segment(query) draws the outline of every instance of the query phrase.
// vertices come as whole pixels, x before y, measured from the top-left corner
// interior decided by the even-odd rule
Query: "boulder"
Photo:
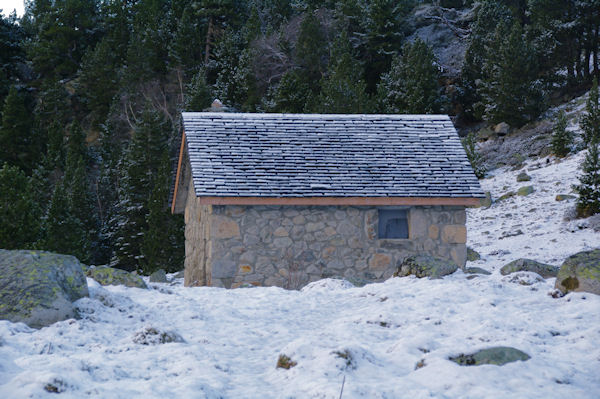
[[[476,274],[491,275],[491,272],[488,271],[479,267],[470,267],[465,269],[465,273],[468,274]]]
[[[558,272],[558,268],[554,266],[547,264],[541,263],[534,260],[522,258],[511,262],[503,266],[500,271],[502,275],[506,275],[517,272],[532,272],[537,274],[545,278],[557,277]]]
[[[522,173],[519,173],[516,180],[519,182],[529,181],[531,180],[531,176],[527,175],[528,174],[524,172],[520,172]]]
[[[529,286],[546,281],[538,274],[533,272],[521,271],[520,272],[512,273],[509,275],[502,278],[502,281],[510,283],[522,285]]]
[[[572,291],[577,292],[587,292],[600,295],[600,248],[595,250],[579,252],[566,259],[561,266],[556,279],[555,287],[564,294]]]
[[[526,196],[534,192],[535,191],[533,186],[523,186],[518,189],[517,194],[519,196]]]
[[[73,302],[80,298],[88,296],[88,289],[81,263],[74,256],[57,254],[43,251],[21,250],[12,251],[0,250],[0,319],[4,319],[14,322],[23,322],[33,328],[41,328],[62,320],[78,317]]]
[[[575,199],[577,198],[576,196],[567,194],[557,194],[555,198],[556,201],[563,201]]]
[[[452,261],[444,260],[427,255],[417,255],[405,258],[399,265],[397,270],[393,275],[397,277],[402,277],[412,275],[421,278],[423,277],[438,278],[454,273],[459,267]]]
[[[510,129],[510,127],[507,123],[503,122],[501,122],[494,127],[494,132],[500,136],[503,136],[509,133]]]
[[[149,281],[153,283],[166,283],[168,282],[167,278],[166,273],[163,269],[159,269],[153,273],[149,276]]]
[[[501,366],[508,363],[518,361],[526,361],[530,359],[529,355],[517,349],[510,347],[491,347],[493,348],[484,349],[468,355],[462,354],[448,359],[460,365],[465,366],[492,365]]]
[[[481,259],[481,255],[476,251],[473,249],[469,247],[467,247],[467,260],[470,261],[475,261]]]
[[[491,194],[488,190],[486,193],[485,191],[485,197],[479,199],[479,205],[478,205],[475,207],[490,208],[492,204],[492,199]]]
[[[146,284],[141,277],[123,270],[107,267],[98,267],[94,268],[90,268],[87,273],[87,276],[93,279],[103,286],[110,285],[123,285],[128,287],[147,288]]]
[[[498,198],[498,201],[503,201],[516,195],[516,193],[512,191],[511,191],[504,194]]]

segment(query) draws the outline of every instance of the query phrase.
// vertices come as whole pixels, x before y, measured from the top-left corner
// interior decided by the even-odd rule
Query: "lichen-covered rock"
[[[123,285],[128,287],[147,288],[146,284],[141,277],[123,270],[107,267],[98,267],[94,268],[90,268],[87,273],[87,276],[93,279],[104,286],[109,285]]]
[[[530,359],[529,355],[517,349],[510,347],[494,347],[492,348],[484,349],[468,355],[462,354],[458,356],[449,358],[449,360],[453,361],[458,364],[464,366],[493,365],[501,366],[508,363],[518,361],[525,361]]]
[[[585,251],[574,254],[565,260],[561,266],[556,279],[555,287],[564,294],[572,291],[579,292],[587,292],[600,295],[600,249],[596,249],[591,251]]]
[[[34,328],[39,328],[50,325],[58,321],[76,317],[77,313],[72,303],[77,300],[88,295],[88,288],[81,264],[75,257],[42,251],[18,250],[14,251],[0,250],[0,319],[5,319],[14,322],[23,322]]]
[[[479,201],[479,205],[475,207],[490,208],[491,206],[493,201],[491,195],[492,194],[488,191],[484,193],[485,195],[485,197],[480,199]]]
[[[529,195],[535,191],[533,186],[523,186],[518,189],[517,194],[519,196],[525,196]]]
[[[545,278],[556,277],[559,269],[556,267],[551,265],[538,262],[534,260],[522,258],[511,262],[502,267],[500,271],[502,275],[507,275],[512,273],[521,272],[532,272],[537,274]]]
[[[166,283],[168,282],[167,278],[166,273],[163,269],[159,269],[153,273],[149,276],[149,281],[153,283]]]
[[[526,172],[522,172],[520,173],[519,173],[516,180],[519,182],[529,181],[531,180],[531,176],[529,176]]]
[[[481,255],[476,251],[473,249],[469,247],[467,247],[467,260],[470,261],[475,261],[481,259]]]
[[[437,258],[427,255],[418,255],[405,258],[400,264],[394,276],[401,277],[412,275],[420,278],[424,277],[439,278],[453,273],[459,268],[454,262]]]
[[[576,196],[567,194],[557,194],[555,198],[556,201],[560,201],[573,200],[577,198]]]
[[[488,271],[479,267],[470,267],[465,269],[465,273],[468,274],[476,274],[491,275],[491,272]]]

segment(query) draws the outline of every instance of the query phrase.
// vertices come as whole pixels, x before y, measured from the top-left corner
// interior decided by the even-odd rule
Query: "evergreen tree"
[[[498,51],[490,54],[485,66],[487,76],[484,80],[482,90],[486,116],[493,123],[505,122],[512,126],[519,127],[537,117],[542,110],[544,105],[543,94],[538,86],[537,77],[538,71],[534,51],[524,35],[520,24],[516,21],[509,30],[505,24],[498,25],[495,34],[495,43],[498,47]]]
[[[300,69],[291,69],[283,75],[278,85],[269,93],[266,107],[270,112],[293,113],[303,113],[313,95],[310,82],[308,81],[307,74]]]
[[[145,274],[150,274],[161,268],[170,273],[181,269],[183,265],[184,252],[183,239],[183,226],[181,218],[171,214],[167,206],[169,193],[170,165],[168,154],[165,150],[162,156],[158,173],[148,201],[148,213],[146,217],[147,230],[144,234],[141,248],[142,256],[142,268]]]
[[[581,127],[583,131],[583,142],[588,145],[595,140],[596,142],[600,142],[600,107],[598,89],[598,83],[597,78],[595,78],[586,103],[586,114],[582,116]]]
[[[471,131],[462,141],[462,143],[466,153],[468,159],[477,178],[481,179],[481,178],[485,177],[486,170],[481,156],[477,150],[475,144],[475,139],[473,134]]]
[[[186,111],[193,112],[199,112],[210,106],[213,100],[213,98],[210,87],[208,86],[206,82],[204,70],[199,70],[193,77],[191,81],[187,86],[184,108]]]
[[[439,81],[441,76],[436,59],[431,48],[423,40],[417,39],[414,43],[404,45],[402,57],[395,57],[390,71],[382,76],[381,82],[378,87],[378,94],[381,111],[388,113],[396,113],[431,114],[440,113],[444,107],[445,99]]]
[[[170,44],[169,53],[175,64],[181,68],[184,73],[188,73],[193,71],[203,62],[203,41],[200,33],[203,29],[201,20],[194,9],[193,4],[189,4],[184,10],[180,20],[174,33],[172,43]]]
[[[561,111],[558,116],[555,124],[553,129],[553,133],[551,143],[552,148],[555,155],[559,157],[564,157],[570,152],[570,148],[572,144],[573,140],[572,133],[566,130],[567,124],[567,120],[564,112]]]
[[[21,79],[22,75],[20,66],[25,62],[22,44],[25,37],[25,33],[22,27],[18,24],[15,14],[8,17],[0,16],[0,104],[3,104],[11,86],[17,81]]]
[[[326,45],[327,41],[321,24],[312,10],[308,10],[305,14],[299,29],[298,38],[295,47],[295,58],[298,65],[306,72],[308,81],[318,82],[322,77],[326,67],[327,48]]]
[[[3,249],[16,249],[31,248],[40,237],[40,225],[41,211],[37,202],[29,180],[21,170],[15,166],[9,166],[6,162],[0,171],[0,242]]]
[[[143,236],[148,227],[146,219],[148,212],[148,199],[154,185],[161,157],[167,145],[166,124],[159,114],[146,104],[135,130],[131,141],[122,161],[122,176],[120,181],[118,194],[119,198],[118,207],[115,223],[115,258],[112,262],[119,267],[131,271],[140,268],[143,263],[143,255],[141,250],[143,241]]]
[[[593,140],[588,146],[588,152],[582,166],[583,175],[579,179],[580,184],[576,187],[579,195],[576,207],[578,216],[583,217],[587,217],[600,212],[600,148],[597,140]]]
[[[369,113],[372,109],[372,102],[370,97],[366,91],[366,84],[362,78],[362,71],[357,60],[353,57],[351,47],[346,34],[343,30],[332,47],[332,54],[330,60],[329,71],[329,75],[325,77],[321,85],[322,89],[315,107],[315,111],[326,113]]]
[[[6,162],[12,166],[16,166],[23,170],[26,174],[30,174],[34,168],[41,152],[41,144],[34,133],[31,116],[26,106],[24,96],[19,93],[16,87],[12,86],[10,90],[5,102],[2,114],[2,124],[0,127],[0,163],[4,164]]]

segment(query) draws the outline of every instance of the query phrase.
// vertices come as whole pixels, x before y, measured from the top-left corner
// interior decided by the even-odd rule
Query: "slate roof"
[[[468,161],[456,131],[449,117],[444,115],[333,115],[311,114],[262,114],[207,112],[195,113],[185,112],[183,121],[196,196],[237,197],[441,197],[445,198],[482,197],[483,193]]]

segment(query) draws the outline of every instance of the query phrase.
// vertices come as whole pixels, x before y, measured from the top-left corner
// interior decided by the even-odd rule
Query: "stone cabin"
[[[171,200],[172,212],[185,214],[185,286],[201,285],[233,288],[245,284],[298,288],[309,282],[332,276],[341,276],[356,280],[380,281],[393,275],[399,263],[407,256],[423,253],[453,261],[463,268],[466,261],[466,206],[477,204],[483,193],[470,165],[451,120],[445,115],[353,115],[263,114],[210,112],[183,113],[183,132],[174,190]]]

